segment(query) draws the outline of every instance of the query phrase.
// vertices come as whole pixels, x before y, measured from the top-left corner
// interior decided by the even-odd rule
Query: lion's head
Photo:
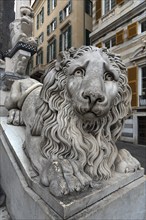
[[[126,69],[119,56],[111,53],[107,50],[91,46],[84,46],[78,49],[71,48],[68,52],[62,52],[58,58],[58,60],[51,64],[43,79],[43,87],[40,96],[42,101],[37,111],[35,123],[32,129],[32,135],[41,134],[42,136],[42,144],[41,149],[42,155],[46,158],[50,158],[55,155],[59,158],[66,158],[70,160],[74,160],[79,161],[81,168],[92,177],[97,176],[101,178],[109,178],[111,175],[111,169],[113,166],[117,153],[115,142],[119,136],[125,119],[131,111],[130,103],[131,101],[131,91],[127,82]]]

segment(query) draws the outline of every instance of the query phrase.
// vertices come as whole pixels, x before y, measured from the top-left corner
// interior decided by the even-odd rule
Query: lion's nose
[[[102,94],[98,92],[87,91],[82,93],[83,98],[87,100],[89,103],[90,104],[99,103],[103,103],[105,100],[105,96]]]

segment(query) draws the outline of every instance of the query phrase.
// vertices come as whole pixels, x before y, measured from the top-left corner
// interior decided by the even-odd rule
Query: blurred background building
[[[107,47],[112,51],[121,55],[122,59],[126,66],[128,71],[128,78],[132,91],[132,98],[133,116],[126,121],[125,127],[122,134],[121,140],[142,144],[146,144],[146,0],[97,0],[93,2],[93,30],[90,35],[91,39],[91,44],[100,47]]]
[[[38,52],[33,58],[31,66],[33,67],[32,75],[36,77],[40,77],[40,76],[48,64],[54,59],[55,59],[59,51],[66,50],[73,46],[78,48],[82,45],[90,45],[90,40],[89,35],[92,30],[92,1],[88,0],[82,0],[78,1],[70,0],[34,0],[32,6],[34,13],[34,36],[38,38]]]

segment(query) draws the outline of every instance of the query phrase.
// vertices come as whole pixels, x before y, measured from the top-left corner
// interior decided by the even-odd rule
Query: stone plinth
[[[23,150],[23,144],[25,136],[25,127],[15,127],[6,124],[6,118],[2,118],[1,121],[2,141],[0,149],[1,184],[7,196],[7,207],[12,219],[35,219],[33,220],[42,219],[51,219],[55,220],[62,219],[110,219],[126,219],[144,219],[145,201],[145,179],[143,176],[144,170],[142,169],[134,173],[128,174],[122,174],[116,173],[110,180],[96,184],[96,187],[87,191],[62,198],[56,198],[49,193],[48,187],[42,187],[39,182],[39,177],[30,164],[30,163]]]
[[[17,73],[21,75],[25,75],[28,62],[31,56],[31,53],[23,50],[18,50],[14,55],[12,58],[7,57],[5,58],[6,62],[6,66],[5,70],[6,72],[10,72]]]

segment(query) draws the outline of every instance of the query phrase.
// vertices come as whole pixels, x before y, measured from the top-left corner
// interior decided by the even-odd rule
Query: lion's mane
[[[120,76],[117,95],[114,101],[114,103],[107,116],[97,119],[94,123],[84,122],[77,116],[73,110],[72,105],[68,97],[66,89],[66,68],[68,68],[72,60],[84,55],[85,51],[99,51],[99,48],[91,46],[84,46],[79,49],[72,48],[67,52],[62,52],[59,59],[51,64],[48,70],[47,70],[43,79],[43,87],[40,94],[41,102],[37,110],[34,126],[32,126],[32,135],[42,135],[41,154],[46,158],[50,158],[55,155],[59,158],[66,158],[70,160],[78,161],[80,164],[80,169],[87,173],[92,177],[96,176],[101,179],[108,179],[111,175],[111,171],[114,167],[114,162],[117,156],[117,149],[115,143],[121,132],[124,121],[129,113],[131,113],[131,91],[129,86],[127,83],[126,69],[120,58],[120,56],[113,54],[106,49],[100,49],[102,53],[106,53],[112,65],[120,72]]]

